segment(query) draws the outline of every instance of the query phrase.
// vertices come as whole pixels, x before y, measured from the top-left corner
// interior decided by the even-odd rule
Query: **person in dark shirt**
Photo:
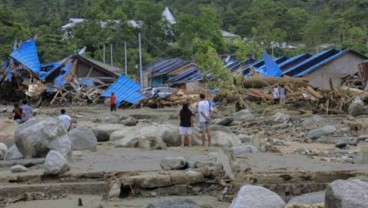
[[[193,118],[193,114],[191,110],[189,109],[189,105],[188,103],[184,103],[181,110],[179,115],[180,119],[180,125],[179,129],[180,135],[181,147],[185,146],[184,145],[185,139],[186,136],[188,139],[189,147],[193,146],[192,145],[192,134]]]
[[[14,120],[17,124],[19,124],[23,123],[24,114],[22,108],[20,108],[18,103],[16,103],[15,105],[14,103],[14,108],[12,112],[12,116]]]

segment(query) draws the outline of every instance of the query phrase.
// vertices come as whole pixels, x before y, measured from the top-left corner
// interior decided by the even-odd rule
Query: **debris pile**
[[[179,90],[177,91],[164,97],[155,98],[151,97],[148,97],[144,99],[138,104],[136,106],[158,107],[167,107],[180,105],[184,103],[185,102],[190,102],[190,103],[198,101],[199,95],[202,92],[198,91],[189,91]]]

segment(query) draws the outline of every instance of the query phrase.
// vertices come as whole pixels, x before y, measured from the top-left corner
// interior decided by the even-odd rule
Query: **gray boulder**
[[[189,199],[176,198],[178,199],[168,200],[159,200],[153,203],[148,204],[143,207],[144,208],[201,208],[195,202]]]
[[[216,125],[216,124],[214,125],[210,125],[209,127],[210,131],[221,131],[227,133],[232,133],[232,130],[228,127],[220,125]]]
[[[7,146],[3,143],[0,143],[0,160],[3,160],[5,156],[5,155],[8,150]]]
[[[230,147],[240,145],[241,143],[240,139],[234,134],[221,131],[213,131],[211,132],[212,140],[212,145],[215,146],[225,146]]]
[[[240,190],[230,206],[230,208],[284,208],[285,204],[285,203],[281,198],[280,196],[273,192],[261,186],[245,185]]]
[[[256,117],[255,115],[248,110],[246,109],[233,113],[233,117],[234,121],[251,121],[255,119]]]
[[[14,160],[23,159],[23,157],[22,153],[20,153],[16,145],[15,144],[11,146],[8,150],[5,155],[4,160]]]
[[[25,158],[40,157],[44,157],[50,150],[54,150],[58,151],[64,155],[68,155],[71,151],[71,143],[67,134],[67,131],[64,124],[58,119],[49,117],[50,118],[33,118],[18,127],[15,132],[15,143],[18,149],[22,154]]]
[[[52,150],[47,154],[47,155],[45,159],[45,172],[43,172],[47,175],[56,175],[64,173],[70,169],[67,161],[64,156],[59,153],[59,152]]]
[[[308,136],[309,139],[317,139],[321,137],[322,136],[330,134],[338,130],[337,129],[336,127],[331,125],[327,125],[327,126],[309,131],[307,136]]]
[[[249,135],[239,134],[238,137],[242,143],[251,143],[254,137],[254,136]]]
[[[312,205],[317,204],[324,203],[325,199],[325,191],[318,191],[320,192],[316,192],[304,194],[293,198],[287,203],[288,205],[291,204],[297,204],[308,205]]]
[[[95,135],[89,128],[83,127],[82,128],[78,128],[72,129],[69,133],[70,138],[72,147],[72,150],[87,150],[96,151],[97,147],[97,139]]]
[[[289,121],[290,117],[290,115],[289,114],[285,114],[281,112],[277,112],[273,117],[273,121],[275,122],[282,123],[287,123]]]
[[[234,118],[232,117],[224,117],[226,118],[219,119],[214,123],[216,124],[226,126],[230,126],[234,120]]]
[[[324,117],[323,117],[319,115],[314,115],[311,117],[303,119],[302,125],[303,124],[304,126],[308,126],[319,123],[324,120]]]
[[[103,125],[93,128],[92,130],[96,137],[97,137],[97,141],[101,142],[108,141],[109,141],[111,134],[116,131],[120,130],[124,128],[124,125],[116,124],[105,124],[107,125]]]
[[[21,165],[15,165],[16,166],[12,166],[10,169],[11,172],[14,173],[27,172],[28,170],[27,168]]]
[[[183,157],[166,157],[160,161],[160,167],[164,170],[179,170],[184,169],[187,164],[187,162],[185,158]]]
[[[325,201],[325,208],[368,208],[368,183],[357,179],[349,179],[347,180],[337,180],[329,184],[326,190]]]
[[[126,126],[136,126],[138,122],[138,120],[132,117],[130,117],[120,122],[122,124]]]
[[[240,155],[246,153],[254,153],[258,152],[258,149],[255,147],[251,145],[245,145],[241,146],[235,146],[231,148],[233,152],[234,155]]]
[[[367,112],[362,102],[359,102],[355,103],[351,103],[348,108],[348,114],[352,116],[356,116],[363,115],[367,114]]]

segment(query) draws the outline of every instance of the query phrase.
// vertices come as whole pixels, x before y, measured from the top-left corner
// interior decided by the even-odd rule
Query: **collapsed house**
[[[0,96],[1,100],[12,102],[17,102],[22,99],[26,98],[37,103],[36,105],[44,104],[45,99],[48,104],[67,102],[88,103],[94,103],[103,102],[103,97],[111,96],[105,93],[115,84],[115,90],[117,94],[125,93],[127,90],[138,99],[142,97],[139,93],[140,86],[130,79],[125,77],[125,82],[121,83],[120,68],[105,64],[96,60],[91,59],[79,54],[75,54],[58,61],[45,64],[41,64],[37,52],[36,42],[32,39],[22,42],[22,43],[10,53],[8,61],[2,64],[0,68]],[[126,103],[134,104],[139,101],[130,99],[126,100],[126,97],[120,96],[117,104]],[[132,93],[130,88],[126,88],[127,85],[132,85],[136,84]]]

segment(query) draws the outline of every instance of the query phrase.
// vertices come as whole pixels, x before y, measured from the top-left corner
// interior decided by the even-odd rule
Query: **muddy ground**
[[[42,179],[43,168],[42,159],[32,159],[33,166],[26,173],[11,173],[8,168],[15,164],[31,163],[22,159],[14,162],[6,161],[0,161],[0,184],[2,189],[6,188],[15,192],[28,191],[34,189],[33,185],[51,189],[64,182],[72,184],[63,190],[73,190],[73,182],[77,187],[82,183],[92,183],[91,187],[97,187],[104,179],[104,174],[125,173],[139,173],[161,172],[160,160],[169,156],[182,156],[189,160],[198,161],[205,163],[220,163],[235,176],[232,187],[236,190],[237,186],[247,183],[263,185],[279,193],[286,200],[295,195],[314,191],[323,190],[326,184],[338,178],[365,177],[368,170],[367,161],[360,159],[356,156],[368,149],[368,141],[364,138],[365,132],[363,127],[357,131],[351,130],[346,122],[357,120],[346,115],[320,115],[326,119],[321,122],[306,126],[302,124],[302,120],[313,115],[288,110],[277,106],[272,106],[262,113],[257,113],[254,121],[241,122],[230,126],[234,133],[251,135],[253,139],[262,135],[268,138],[265,151],[261,151],[257,153],[247,153],[236,156],[227,153],[231,151],[229,147],[205,147],[197,146],[190,148],[170,147],[164,150],[149,150],[134,148],[116,148],[114,142],[99,142],[97,152],[83,151],[74,151],[70,163],[71,169],[63,179]],[[179,123],[177,116],[179,111],[178,107],[155,109],[146,108],[138,109],[120,109],[112,114],[106,106],[69,107],[65,106],[54,107],[35,109],[37,116],[57,116],[61,108],[65,108],[76,122],[78,127],[87,127],[92,128],[107,123],[112,123],[114,119],[126,115],[132,116],[144,123]],[[163,197],[168,198],[175,198],[179,196],[130,197],[110,200],[104,199],[90,188],[91,193],[83,193],[82,187],[77,195],[78,191],[72,191],[74,194],[54,195],[37,200],[26,201],[22,199],[13,204],[9,203],[8,207],[56,207],[77,207],[78,198],[82,199],[85,207],[139,207]],[[8,118],[12,106],[0,106],[0,139],[9,146],[13,143],[13,133],[16,127]],[[213,207],[227,207],[231,204],[229,200],[219,201],[216,193],[203,191],[195,196],[180,196],[192,199],[202,206],[209,205]],[[325,125],[334,125],[338,130],[334,133],[316,141],[309,140],[306,136],[308,131]],[[357,145],[349,145],[345,148],[341,149],[335,147],[335,143],[344,140],[348,140],[353,137],[362,138]],[[290,120],[284,124],[275,124],[272,120],[276,112],[280,112],[290,115]],[[217,118],[222,118],[232,114],[232,108],[218,108]],[[229,193],[229,199],[236,193]],[[367,119],[363,116],[357,119]]]

